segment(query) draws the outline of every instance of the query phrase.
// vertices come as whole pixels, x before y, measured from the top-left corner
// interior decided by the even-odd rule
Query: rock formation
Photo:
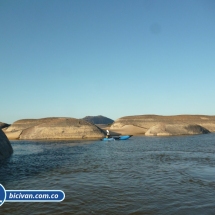
[[[89,122],[90,122],[94,124],[111,124],[115,121],[111,119],[100,115],[98,116],[87,116],[82,119]]]
[[[101,129],[94,125],[86,121],[78,119],[72,118],[59,118],[54,118],[31,119],[19,120],[13,123],[5,132],[9,139],[86,139],[96,139],[103,138],[104,134]]]
[[[0,129],[6,128],[10,126],[11,125],[6,123],[0,122]]]
[[[200,134],[204,134],[211,133],[206,129],[204,128],[199,125],[183,124],[168,124],[161,123],[157,124],[148,129],[145,134],[147,136],[163,136],[180,135],[189,135]]]
[[[11,145],[8,139],[5,135],[3,131],[0,128],[0,160],[2,160],[9,157],[13,152],[12,146]]]
[[[203,134],[211,132],[215,132],[215,116],[197,115],[182,115],[170,116],[148,115],[140,115],[138,116],[129,116],[120,118],[113,123],[110,127],[99,127],[87,121],[81,119],[69,118],[60,118],[56,117],[52,118],[32,119],[27,119],[19,120],[15,122],[10,126],[3,130],[9,139],[86,139],[99,139],[105,136],[105,129],[109,129],[112,135],[136,135],[159,136],[180,135],[199,134]]]
[[[197,115],[182,115],[170,116],[148,115],[141,115],[137,116],[129,116],[120,118],[114,122],[110,128],[111,131],[117,132],[121,134],[130,134],[135,135],[139,134],[146,135],[178,135],[197,134],[201,134],[211,132],[215,132],[215,116]]]

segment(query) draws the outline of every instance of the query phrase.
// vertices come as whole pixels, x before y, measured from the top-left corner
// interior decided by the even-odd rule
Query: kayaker
[[[109,138],[110,137],[109,130],[106,130],[107,133],[106,138]]]

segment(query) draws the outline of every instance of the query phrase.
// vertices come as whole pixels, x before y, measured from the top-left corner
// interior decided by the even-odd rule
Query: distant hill
[[[9,127],[11,125],[6,123],[0,122],[0,129],[2,129],[6,127]]]
[[[101,115],[97,116],[87,116],[82,119],[89,122],[90,122],[94,124],[111,124],[115,121],[111,119],[103,116]]]

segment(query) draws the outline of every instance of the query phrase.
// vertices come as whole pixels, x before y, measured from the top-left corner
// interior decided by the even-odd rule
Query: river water
[[[112,215],[117,214],[130,214],[134,215],[145,214],[215,214],[215,134],[173,137],[133,137],[125,141],[114,141],[110,142],[98,141],[11,141],[15,153],[7,160],[0,164],[0,183],[4,186],[6,190],[45,190],[49,189],[58,190],[63,190],[65,193],[65,200],[58,203],[34,203],[18,202],[16,203],[6,202],[0,208],[0,215],[9,214],[78,214],[82,215],[87,214],[108,214]]]

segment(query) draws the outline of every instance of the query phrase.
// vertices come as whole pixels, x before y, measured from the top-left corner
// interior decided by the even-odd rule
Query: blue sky
[[[58,116],[80,118],[87,116],[103,115],[115,120],[123,116],[147,114],[173,115],[178,114],[198,114],[215,115],[215,1],[209,0],[92,0],[0,0],[0,82],[1,90],[0,121],[10,123],[20,119]]]

